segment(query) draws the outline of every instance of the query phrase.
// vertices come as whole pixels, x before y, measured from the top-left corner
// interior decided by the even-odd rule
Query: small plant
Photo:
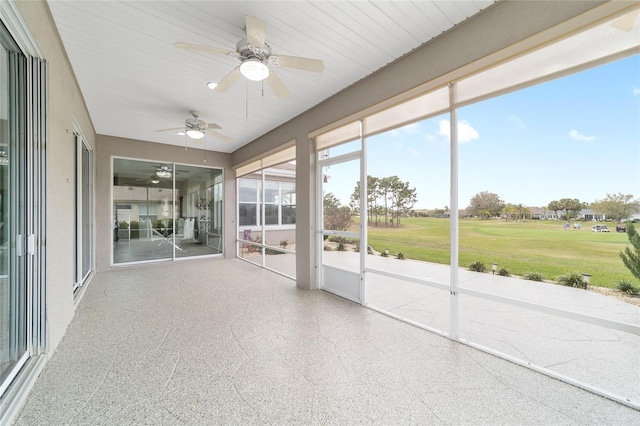
[[[346,251],[345,244],[342,242],[341,241],[338,245],[337,250],[340,251]]]
[[[353,251],[356,252],[360,252],[360,246],[359,242],[355,244],[354,243]]]
[[[383,257],[387,257],[389,256],[388,251],[389,250],[384,250],[386,251],[381,252],[381,256]]]
[[[405,260],[405,255],[401,252],[396,255],[396,259],[403,260]]]
[[[632,296],[639,296],[640,294],[640,287],[633,284],[631,281],[623,279],[624,280],[621,280],[617,283],[616,288],[620,291]]]
[[[582,274],[574,272],[569,274],[570,275],[565,275],[558,277],[558,283],[562,285],[576,288],[587,289],[587,283],[583,278]]]
[[[484,272],[486,271],[486,267],[485,264],[479,261],[476,261],[469,265],[469,270],[477,272]]]
[[[285,239],[280,241],[280,245],[281,247],[286,249],[288,245],[288,240]]]
[[[537,281],[541,282],[543,279],[542,275],[538,273],[529,273],[524,276],[524,279],[528,280]]]
[[[330,247],[328,245],[324,245],[324,251],[332,251]]]
[[[506,268],[502,268],[498,271],[498,275],[508,277],[512,276]]]

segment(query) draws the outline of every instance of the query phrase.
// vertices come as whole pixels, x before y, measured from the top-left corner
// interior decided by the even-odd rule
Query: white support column
[[[368,208],[367,163],[367,142],[364,136],[364,121],[360,119],[360,135],[361,143],[360,166],[360,299],[362,306],[366,305],[366,280],[365,276],[366,258],[368,250]]]
[[[458,190],[458,146],[457,123],[457,112],[454,106],[456,97],[455,92],[456,88],[455,83],[449,83],[449,90],[450,120],[450,337],[456,341],[458,338],[458,300],[458,277],[459,219]]]
[[[261,248],[261,264],[264,269],[266,266],[266,250],[264,246],[266,243],[266,215],[265,184],[265,172],[263,167],[260,172],[261,174],[261,204],[260,211],[262,235],[261,244],[263,245]]]

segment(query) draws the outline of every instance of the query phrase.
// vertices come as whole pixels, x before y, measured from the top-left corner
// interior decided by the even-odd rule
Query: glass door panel
[[[174,214],[173,175],[171,167],[163,164],[138,160],[114,159],[113,199],[114,223],[113,264],[173,259],[173,222]]]
[[[0,54],[0,397],[27,354],[27,320],[26,233],[26,157],[24,138],[25,121],[24,116],[23,92],[25,69],[25,60],[21,54],[9,51],[3,47]]]
[[[221,169],[216,169],[182,165],[175,165],[175,198],[173,203],[176,207],[175,216],[175,254],[176,258],[218,254],[223,252],[223,225],[222,221],[223,213],[222,191],[223,177]]]
[[[319,167],[323,208],[322,213],[321,288],[338,295],[357,302],[361,302],[360,259],[360,241],[359,218],[357,214],[359,206],[359,197],[357,189],[360,181],[360,159],[357,154],[346,161]]]

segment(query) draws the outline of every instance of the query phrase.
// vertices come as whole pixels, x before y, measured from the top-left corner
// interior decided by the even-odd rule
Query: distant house
[[[596,212],[590,209],[582,209],[577,215],[577,219],[579,220],[590,221],[603,221],[608,219],[607,215],[605,214],[596,213]]]
[[[528,207],[529,213],[530,211],[532,219],[543,220],[557,220],[558,218],[555,212],[544,208],[532,207]]]

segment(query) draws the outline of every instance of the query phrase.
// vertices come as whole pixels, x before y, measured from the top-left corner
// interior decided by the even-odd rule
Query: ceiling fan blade
[[[636,17],[640,14],[640,9],[635,11],[631,12],[616,20],[611,23],[612,26],[620,30],[627,32],[632,32],[633,28]]]
[[[235,51],[231,51],[227,49],[220,48],[209,46],[180,42],[177,42],[173,44],[175,47],[188,50],[212,53],[220,55],[231,55],[236,53]]]
[[[173,128],[165,129],[155,130],[155,132],[162,132],[177,131],[184,130],[184,127],[179,127],[177,128]]]
[[[219,82],[214,91],[221,92],[226,91],[239,77],[241,75],[239,66],[237,67],[225,76],[223,80]]]
[[[214,123],[207,123],[207,128],[210,129],[222,129],[218,124]]]
[[[266,81],[279,98],[286,99],[291,95],[289,90],[275,72],[271,71]]]
[[[232,143],[234,140],[231,138],[218,132],[208,129],[207,133],[212,136],[224,140],[225,142]]]
[[[246,16],[246,34],[248,43],[260,48],[263,48],[266,40],[266,34],[267,28],[266,23],[262,21],[257,18],[250,16]]]
[[[283,55],[271,55],[269,58],[269,62],[274,65],[279,67],[296,69],[309,71],[321,73],[324,69],[324,63],[320,60],[300,57]]]

